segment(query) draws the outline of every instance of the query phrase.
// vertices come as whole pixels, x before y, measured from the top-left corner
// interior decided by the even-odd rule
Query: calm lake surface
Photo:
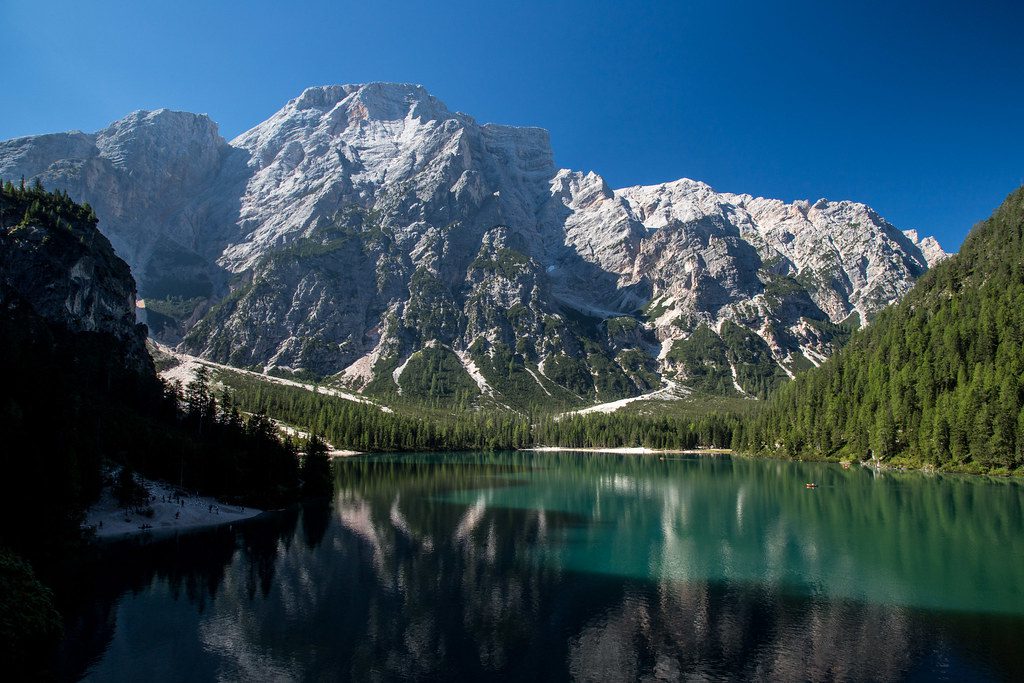
[[[697,679],[1024,680],[1024,485],[971,478],[848,470],[831,465],[711,457],[538,453],[364,456],[336,462],[337,490],[332,502],[266,516],[243,525],[137,546],[105,547],[95,581],[90,580],[57,665],[62,677],[101,681],[492,679],[531,680],[688,680]]]

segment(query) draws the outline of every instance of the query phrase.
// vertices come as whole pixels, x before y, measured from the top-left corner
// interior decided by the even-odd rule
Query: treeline
[[[642,447],[658,449],[729,448],[739,422],[738,416],[726,414],[712,414],[695,417],[654,417],[620,413],[594,413],[583,415],[570,415],[559,418],[547,417],[538,420],[534,430],[534,440],[537,445],[550,445],[579,448],[608,447]]]
[[[702,447],[729,447],[740,418],[732,413],[670,416],[648,416],[624,413],[575,415],[558,418],[554,415],[517,413],[506,410],[484,410],[455,407],[449,410],[406,407],[388,413],[373,405],[363,404],[299,388],[263,382],[237,373],[221,372],[217,378],[229,387],[230,400],[243,411],[261,411],[289,424],[320,433],[337,448],[365,451],[420,451],[509,450],[533,446],[596,447],[642,446],[659,449],[678,449]]]
[[[1024,467],[1024,412],[1022,408],[1022,376],[1024,361],[1024,187],[1011,194],[990,219],[974,227],[958,254],[928,272],[899,304],[884,311],[829,362],[779,389],[757,419],[744,426],[738,442],[745,450],[801,457],[856,458],[874,457],[907,466],[927,466],[964,471],[1011,471]]]
[[[224,372],[217,377],[230,387],[231,400],[243,411],[263,412],[287,423],[319,433],[336,448],[366,451],[506,450],[531,444],[530,421],[527,416],[508,411],[487,411],[456,407],[449,411],[428,409],[388,412],[375,405],[359,403],[299,388],[279,385],[252,379],[236,373]]]
[[[147,474],[178,484],[188,490],[199,491],[225,499],[260,506],[276,506],[295,498],[300,486],[298,445],[292,439],[283,439],[275,424],[262,412],[243,416],[228,394],[215,398],[210,385],[210,371],[201,367],[184,388],[174,385],[164,388],[166,420],[181,431],[187,439],[178,441],[173,453],[159,447],[139,458],[128,458],[128,464],[137,466]]]
[[[95,213],[88,203],[80,204],[74,202],[64,191],[48,192],[38,179],[28,186],[22,178],[17,186],[9,180],[0,182],[0,228],[15,225],[40,225],[53,229],[74,232],[95,227],[97,220]]]

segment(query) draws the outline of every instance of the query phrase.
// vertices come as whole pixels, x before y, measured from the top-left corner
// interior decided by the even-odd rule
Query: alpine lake
[[[102,681],[293,680],[780,680],[1024,680],[1024,484],[1016,481],[705,455],[626,455],[562,452],[365,455],[335,461],[336,489],[332,500],[269,513],[232,527],[105,545],[84,587],[55,666],[60,678]]]

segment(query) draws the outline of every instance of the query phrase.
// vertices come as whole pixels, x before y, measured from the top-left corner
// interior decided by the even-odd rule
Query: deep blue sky
[[[956,249],[967,230],[1024,180],[1024,1],[924,2],[719,0],[665,3],[581,2],[305,2],[299,10],[284,2],[149,1],[101,2],[0,0],[1,92],[0,138],[70,129],[95,130],[135,109],[164,107],[210,113],[228,139],[259,122],[308,85],[386,80],[421,83],[451,107],[487,121],[548,128],[559,165],[602,173],[613,187],[691,177],[709,182],[715,189],[783,198],[850,198],[871,204],[899,227],[935,234],[947,249]]]

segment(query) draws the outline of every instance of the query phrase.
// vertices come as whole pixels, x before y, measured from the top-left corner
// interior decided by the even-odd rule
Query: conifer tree
[[[319,434],[313,432],[307,441],[302,459],[301,477],[303,482],[303,488],[307,495],[325,495],[331,491],[333,484],[333,480],[328,449],[327,445]]]

